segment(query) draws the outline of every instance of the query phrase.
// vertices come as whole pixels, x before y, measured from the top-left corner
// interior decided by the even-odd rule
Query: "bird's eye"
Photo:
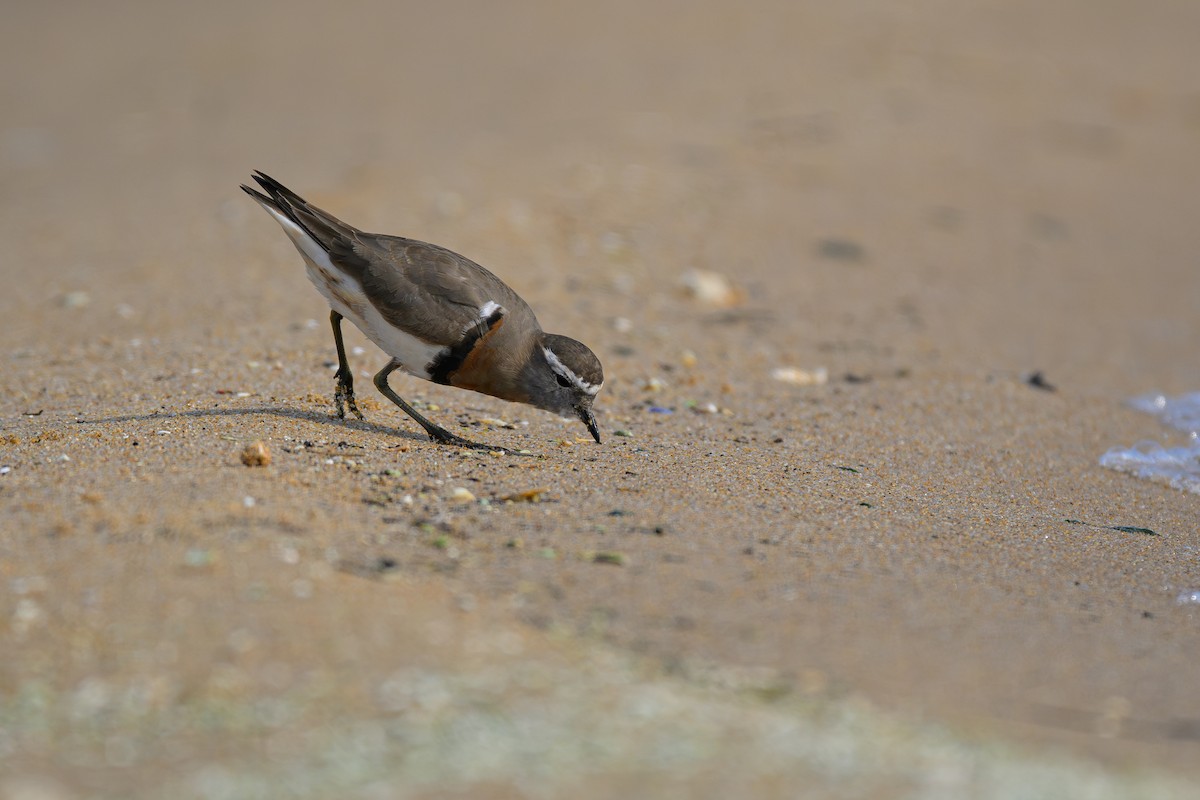
[[[571,384],[569,380],[563,376],[556,374],[556,380],[558,384],[562,387],[566,388],[570,388]]]

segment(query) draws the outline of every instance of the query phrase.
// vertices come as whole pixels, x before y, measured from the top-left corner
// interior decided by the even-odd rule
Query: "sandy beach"
[[[1108,448],[1187,438],[1126,404],[1134,395],[1200,391],[1200,51],[1200,6],[1185,2],[654,3],[521,3],[214,3],[182,9],[144,2],[19,4],[0,33],[0,319],[0,800],[142,797],[1195,797],[1200,788],[1200,605],[1179,598],[1200,588],[1200,496],[1099,466]],[[532,454],[531,458],[439,447],[370,385],[388,358],[353,328],[346,339],[366,421],[333,418],[335,355],[326,306],[280,227],[237,188],[258,168],[357,227],[439,243],[486,265],[528,300],[545,328],[587,342],[605,364],[598,446],[578,421],[395,374],[394,389],[452,432]],[[253,442],[269,451],[269,465],[242,463]]]

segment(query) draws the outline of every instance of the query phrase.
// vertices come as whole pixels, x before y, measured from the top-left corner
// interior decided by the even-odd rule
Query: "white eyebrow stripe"
[[[548,363],[554,371],[574,384],[577,388],[586,393],[594,396],[599,392],[603,384],[594,385],[583,380],[578,376],[563,363],[552,350],[543,346],[543,352]]]

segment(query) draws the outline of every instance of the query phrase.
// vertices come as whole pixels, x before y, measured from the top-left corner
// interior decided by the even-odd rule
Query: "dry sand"
[[[1174,435],[1122,403],[1137,392],[1199,390],[1200,5],[1057,2],[255,4],[46,3],[7,8],[0,38],[0,315],[0,578],[0,798],[445,796],[1192,797],[1200,788],[1200,608],[1176,604],[1178,592],[1200,587],[1200,497],[1099,468],[1106,448]],[[369,386],[385,357],[355,331],[348,337],[367,422],[333,420],[328,312],[279,228],[236,188],[258,167],[358,226],[439,242],[490,266],[528,299],[546,327],[592,344],[610,376],[597,407],[606,442],[540,411],[395,376],[394,386],[452,430],[539,456],[502,457],[435,446]],[[740,294],[728,309],[686,295],[679,285],[691,269],[727,275]],[[772,379],[775,368],[827,369],[826,384],[801,387]],[[243,466],[241,449],[259,439],[271,450],[270,466]],[[1039,369],[1057,392],[1026,383]],[[539,503],[503,501],[536,489]]]

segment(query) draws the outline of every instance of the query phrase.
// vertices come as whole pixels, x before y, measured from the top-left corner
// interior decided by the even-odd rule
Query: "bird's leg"
[[[401,363],[393,358],[374,378],[374,383],[381,393],[422,426],[429,436],[436,442],[467,448],[491,451],[501,451],[511,454],[517,454],[505,448],[475,443],[458,436],[431,422],[425,418],[391,389],[387,380],[390,373],[400,367]]]
[[[359,420],[365,419],[356,404],[353,386],[353,379],[352,372],[347,360],[340,326],[343,316],[336,311],[330,310],[330,320],[333,331],[338,358],[337,385],[335,392],[335,405],[337,417],[344,420],[346,404],[350,410]]]

